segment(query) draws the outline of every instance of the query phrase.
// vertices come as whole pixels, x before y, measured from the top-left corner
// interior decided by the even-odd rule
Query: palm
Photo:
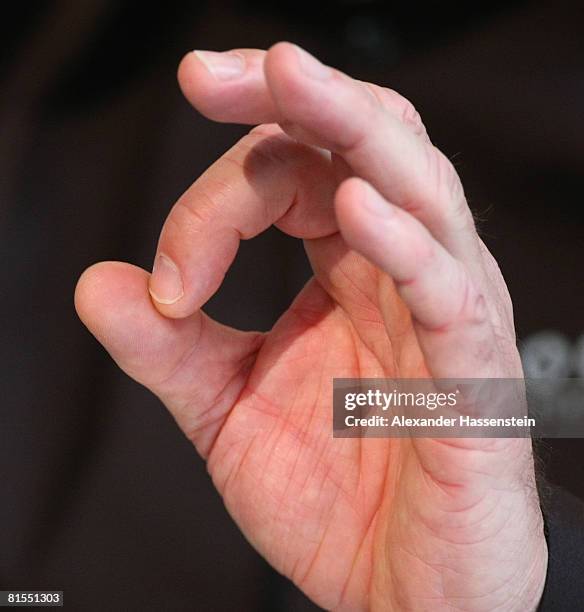
[[[375,566],[383,566],[376,557],[385,554],[381,547],[373,548],[379,534],[387,533],[387,523],[394,512],[388,507],[395,503],[396,475],[404,462],[395,440],[332,439],[332,377],[420,377],[428,374],[407,309],[392,288],[392,282],[346,246],[338,234],[306,245],[319,275],[313,278],[263,342],[244,389],[225,422],[209,456],[209,470],[229,509],[250,540],[280,570],[319,601],[363,600]]]

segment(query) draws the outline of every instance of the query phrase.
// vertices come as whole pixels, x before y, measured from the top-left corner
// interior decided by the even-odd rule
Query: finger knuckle
[[[366,84],[369,90],[375,97],[380,105],[396,115],[399,120],[418,136],[427,136],[426,129],[419,113],[412,102],[394,90],[369,83]]]
[[[463,192],[461,181],[453,165],[439,149],[433,145],[424,146],[425,154],[425,167],[426,173],[430,180],[429,184],[435,197],[447,195],[449,199],[458,199]]]
[[[405,98],[402,98],[401,119],[402,122],[413,130],[416,134],[421,135],[425,134],[426,130],[420,115],[416,108],[410,101]]]
[[[461,273],[461,287],[460,291],[461,299],[458,314],[458,320],[466,321],[478,325],[486,323],[488,316],[487,301],[484,293],[476,288],[466,273]]]
[[[226,203],[230,198],[232,187],[229,183],[216,176],[208,175],[199,180],[176,202],[167,220],[166,225],[178,230],[184,234],[195,235],[199,234],[212,224],[223,217]],[[232,163],[238,163],[236,159]]]
[[[424,171],[426,178],[426,198],[437,203],[443,217],[448,220],[449,224],[455,224],[458,230],[467,230],[474,226],[474,221],[466,200],[463,186],[459,176],[451,162],[439,149],[432,145],[427,145],[425,149],[425,158]]]
[[[184,201],[179,200],[175,205],[171,214],[168,218],[164,229],[166,233],[170,232],[174,233],[176,232],[185,235],[195,235],[201,232],[203,228],[207,225],[212,216],[209,211],[208,207],[197,205]]]
[[[234,158],[246,172],[262,170],[266,165],[273,167],[274,164],[279,165],[285,164],[298,156],[300,145],[294,142],[280,130],[273,130],[271,126],[259,126],[246,135],[236,146]]]

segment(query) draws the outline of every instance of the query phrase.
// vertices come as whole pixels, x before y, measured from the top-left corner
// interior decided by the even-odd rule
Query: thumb
[[[201,454],[207,454],[228,412],[246,382],[248,372],[263,337],[257,333],[245,333],[221,325],[199,311],[184,319],[169,319],[160,314],[152,304],[148,290],[149,274],[140,268],[120,262],[103,262],[88,268],[79,279],[75,293],[75,305],[78,315],[89,330],[106,349],[122,370],[160,397],[185,433],[196,445]]]

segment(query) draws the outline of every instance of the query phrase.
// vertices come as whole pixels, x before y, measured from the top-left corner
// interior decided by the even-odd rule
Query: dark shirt
[[[542,492],[542,503],[544,512],[545,528],[549,554],[548,569],[544,591],[538,611],[543,612],[581,612],[584,608],[584,502],[559,487],[550,487]]]

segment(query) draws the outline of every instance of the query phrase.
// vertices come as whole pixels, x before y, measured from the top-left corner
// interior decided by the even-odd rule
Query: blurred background
[[[517,327],[531,369],[584,375],[584,343],[578,357],[576,341],[584,330],[583,304],[584,216],[581,191],[584,150],[584,64],[582,4],[563,1],[438,2],[400,1],[181,1],[159,3],[81,0],[2,4],[0,71],[0,250],[2,257],[0,361],[0,589],[64,589],[66,608],[91,612],[107,610],[303,611],[317,609],[259,558],[232,524],[200,460],[157,399],[124,376],[77,319],[72,300],[76,280],[85,267],[101,259],[119,259],[150,268],[160,227],[172,203],[210,163],[248,130],[242,126],[215,125],[198,115],[180,95],[175,76],[180,57],[192,48],[222,50],[240,46],[266,48],[280,40],[291,40],[354,76],[395,88],[416,104],[434,141],[457,165],[485,241],[498,260],[514,297]],[[249,329],[269,329],[310,274],[300,242],[272,230],[243,245],[222,289],[207,306],[208,313],[226,323]],[[584,497],[584,440],[547,440],[539,445],[547,478]]]

